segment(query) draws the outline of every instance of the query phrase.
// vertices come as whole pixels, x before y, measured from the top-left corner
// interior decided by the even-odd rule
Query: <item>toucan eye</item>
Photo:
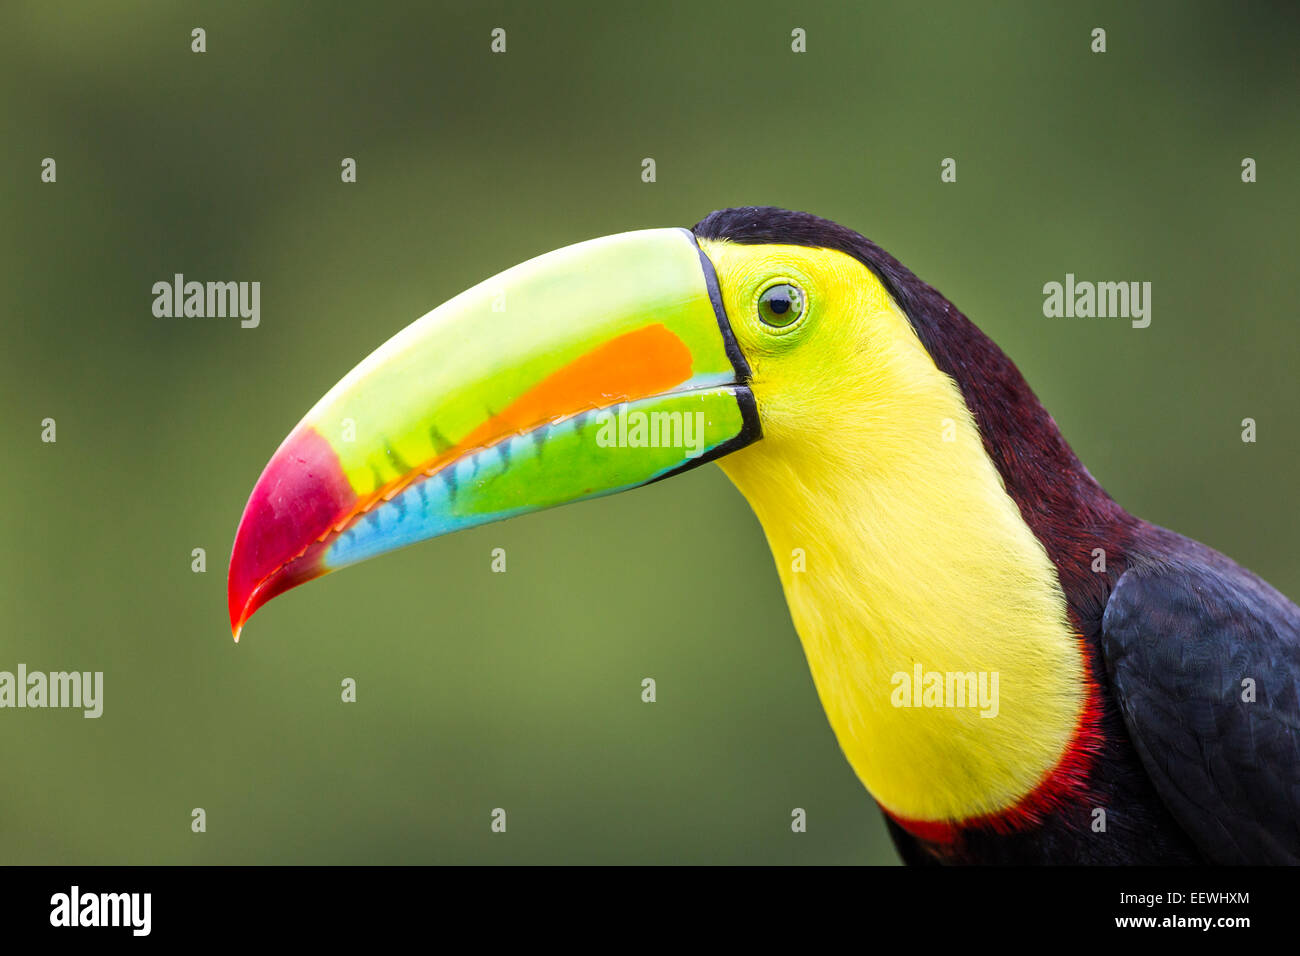
[[[758,304],[759,319],[767,325],[779,328],[790,326],[802,316],[805,305],[803,292],[798,288],[789,284],[778,284],[770,287],[761,294]]]

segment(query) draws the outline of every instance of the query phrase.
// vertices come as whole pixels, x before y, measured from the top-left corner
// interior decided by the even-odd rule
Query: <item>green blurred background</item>
[[[236,647],[227,628],[223,574],[236,522],[262,465],[300,415],[349,368],[392,333],[464,287],[539,252],[612,231],[692,223],[716,207],[759,202],[815,211],[872,236],[951,298],[1013,356],[1093,473],[1130,510],[1222,549],[1297,598],[1300,575],[1296,547],[1298,156],[1296,5],[892,3],[468,4],[32,3],[0,11],[0,350],[5,467],[0,470],[0,668],[104,670],[105,713],[96,721],[72,711],[0,710],[0,861],[17,863],[454,862],[895,862],[877,811],[841,756],[820,708],[757,521],[719,469],[419,545],[298,590],[264,608]],[[1065,276],[1152,281],[1153,324],[1043,318],[1041,286]],[[195,279],[261,281],[261,328],[243,331],[235,320],[154,318],[151,285],[178,272]],[[491,548],[507,548],[509,573],[489,573]],[[508,53],[489,54],[489,31],[507,29]],[[1108,29],[1108,53],[1089,52],[1092,27]],[[492,808],[508,809],[508,834],[489,832]],[[939,183],[942,158],[958,159],[958,183]],[[808,833],[790,833],[791,807],[808,810]],[[341,158],[357,158],[358,183],[340,183]],[[1258,184],[1240,182],[1242,157],[1258,160]],[[642,677],[658,680],[658,703],[640,703]],[[790,53],[791,28],[807,30],[808,53]],[[207,29],[207,53],[190,53],[191,28]],[[57,445],[39,441],[44,417],[57,419]],[[358,681],[358,703],[340,702],[342,678]],[[45,156],[57,159],[57,184],[39,182]],[[1258,444],[1239,440],[1246,416],[1258,420]],[[193,547],[207,548],[207,573],[191,573]],[[641,182],[641,158],[657,160],[657,183]],[[207,810],[207,833],[190,832],[193,807]]]

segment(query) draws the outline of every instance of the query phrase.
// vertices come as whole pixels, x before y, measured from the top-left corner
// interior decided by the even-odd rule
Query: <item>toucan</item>
[[[398,332],[338,382],[290,432],[255,483],[234,539],[227,590],[234,637],[266,601],[317,576],[421,540],[557,505],[629,490],[715,460],[751,505],[766,535],[824,712],[848,762],[879,808],[905,863],[1242,864],[1300,863],[1300,610],[1272,586],[1213,549],[1126,513],[1086,470],[1010,359],[944,297],[863,235],[818,216],[768,206],[715,211],[691,228],[641,229],[569,245],[518,265],[465,291]]]

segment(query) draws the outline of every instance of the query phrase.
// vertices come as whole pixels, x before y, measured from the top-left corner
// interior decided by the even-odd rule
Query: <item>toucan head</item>
[[[834,462],[846,430],[874,426],[885,443],[892,431],[909,426],[895,414],[873,413],[873,396],[894,396],[877,408],[908,408],[910,417],[925,415],[924,403],[897,401],[915,379],[908,368],[929,359],[882,276],[845,246],[865,239],[823,219],[761,206],[714,213],[691,229],[665,228],[622,233],[564,247],[509,269],[437,307],[378,347],[317,402],[277,449],[252,490],[234,542],[227,588],[235,638],[254,611],[277,594],[326,573],[424,539],[553,506],[634,488],[719,458],[731,475],[766,475],[768,482],[799,482],[784,451],[797,443],[802,458]],[[859,450],[845,468],[871,468]]]

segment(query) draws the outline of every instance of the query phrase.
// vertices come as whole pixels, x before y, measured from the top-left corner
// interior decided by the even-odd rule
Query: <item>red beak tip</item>
[[[261,473],[241,516],[232,549],[227,588],[232,638],[238,643],[243,626],[263,604],[285,591],[325,573],[321,536],[354,512],[357,496],[341,467],[336,451],[313,427],[301,425],[292,432]]]
[[[258,606],[252,602],[253,594],[237,595],[232,593],[229,602],[229,612],[231,632],[234,641],[238,644],[243,628]]]

